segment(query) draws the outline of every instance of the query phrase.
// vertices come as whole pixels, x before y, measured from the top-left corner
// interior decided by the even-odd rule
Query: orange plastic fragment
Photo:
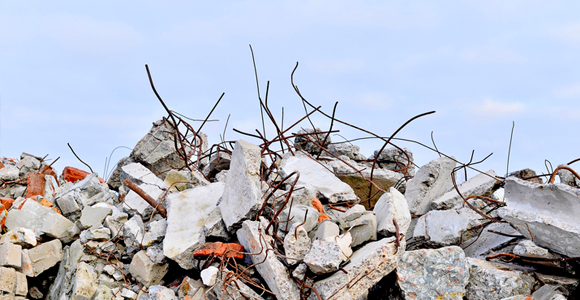
[[[65,181],[70,182],[75,182],[83,179],[87,176],[91,174],[87,172],[73,167],[65,167],[62,174]],[[105,183],[105,182],[102,178],[98,177],[98,178],[101,183]]]
[[[321,213],[318,219],[318,221],[319,223],[325,220],[330,219],[330,218],[327,214]]]
[[[45,190],[46,181],[44,177],[44,174],[36,172],[33,172],[28,175],[27,180],[27,187],[26,198],[33,198],[38,195],[44,196]]]
[[[44,206],[48,207],[52,207],[55,205],[46,199],[44,197],[39,203]]]
[[[318,211],[321,213],[324,213],[324,211],[323,207],[321,203],[317,198],[313,198],[312,202],[311,200],[311,205]]]
[[[221,257],[228,251],[227,257],[238,259],[243,259],[244,255],[243,253],[238,253],[245,251],[242,245],[235,243],[210,242],[208,242],[200,247],[193,253],[193,257],[197,257],[206,256],[212,255]]]
[[[0,198],[0,206],[1,206],[8,210],[9,209],[10,209],[12,205],[15,200],[10,198]],[[1,213],[1,209],[0,211]]]

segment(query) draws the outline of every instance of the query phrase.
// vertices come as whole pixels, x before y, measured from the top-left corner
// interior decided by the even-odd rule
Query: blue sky
[[[350,1],[163,1],[0,1],[0,156],[18,157],[21,152],[61,159],[56,164],[58,171],[68,165],[85,168],[72,154],[66,144],[70,143],[81,158],[102,174],[106,158],[116,146],[133,147],[157,119],[166,114],[150,89],[144,65],[149,65],[158,90],[169,107],[192,118],[204,118],[223,91],[225,96],[212,117],[221,120],[206,125],[203,131],[210,135],[210,143],[218,143],[227,118],[231,114],[226,135],[228,140],[241,138],[231,128],[249,131],[262,127],[249,45],[253,45],[263,94],[270,79],[269,104],[276,115],[285,110],[284,124],[288,125],[303,116],[302,104],[290,85],[290,74],[296,62],[301,62],[294,79],[305,98],[329,113],[338,100],[336,117],[387,137],[413,115],[433,110],[438,112],[415,121],[399,133],[399,137],[413,139],[431,145],[431,131],[440,150],[466,162],[474,149],[476,160],[495,153],[478,168],[504,174],[512,120],[516,123],[509,170],[529,167],[541,172],[546,158],[556,165],[580,157],[575,128],[580,128],[580,3],[571,1],[487,1],[473,2],[451,1],[367,1],[363,3]],[[438,155],[415,144],[397,143],[412,150],[420,166]],[[366,157],[383,145],[379,140],[357,141]],[[336,126],[347,139],[366,136],[343,126]],[[312,119],[318,127],[327,128],[330,120],[317,115]],[[118,149],[113,156],[113,162],[129,154],[128,150]]]

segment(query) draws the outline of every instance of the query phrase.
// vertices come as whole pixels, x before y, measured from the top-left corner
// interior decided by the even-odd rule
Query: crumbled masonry
[[[542,181],[529,169],[515,172],[505,179],[494,172],[469,171],[472,176],[459,184],[455,180],[468,166],[452,157],[434,153],[432,162],[416,167],[410,148],[391,147],[373,153],[367,158],[356,145],[334,141],[324,128],[295,128],[270,140],[238,140],[209,147],[206,134],[199,133],[175,115],[181,122],[177,129],[172,118],[159,119],[128,156],[119,162],[108,178],[69,165],[59,174],[45,158],[24,153],[17,159],[0,157],[0,299],[150,300],[252,299],[317,300],[360,299],[578,299],[580,266],[580,180],[568,164]],[[558,174],[562,183],[548,181]]]

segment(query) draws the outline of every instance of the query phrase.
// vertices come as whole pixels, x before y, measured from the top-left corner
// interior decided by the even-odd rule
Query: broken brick
[[[243,259],[244,255],[243,253],[238,253],[245,251],[242,245],[236,243],[208,242],[197,249],[193,254],[194,257],[208,256],[212,255],[216,256],[220,256],[220,257],[224,255],[226,251],[233,250],[228,253],[228,257],[231,257],[237,259]]]
[[[44,177],[44,174],[36,172],[33,172],[28,175],[27,180],[27,187],[26,198],[32,198],[38,195],[44,196],[45,190],[46,181]]]
[[[91,174],[90,173],[73,167],[65,167],[62,174],[65,181],[70,182],[75,182],[83,179],[87,176]],[[105,183],[105,182],[102,178],[98,177],[98,178],[101,183]]]
[[[322,213],[322,215],[321,213],[318,219],[318,223],[319,223],[325,220],[330,219],[330,217],[326,214]]]
[[[2,205],[6,210],[10,209],[14,201],[14,199],[8,198],[1,198],[0,196],[0,205]]]
[[[312,202],[311,200],[311,205],[318,211],[321,213],[324,213],[324,211],[323,207],[321,203],[317,198],[313,198]]]

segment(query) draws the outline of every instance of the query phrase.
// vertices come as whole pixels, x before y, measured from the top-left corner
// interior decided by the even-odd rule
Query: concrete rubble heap
[[[543,182],[529,169],[513,173],[505,179],[491,170],[477,173],[459,184],[454,180],[463,174],[462,163],[450,156],[434,154],[432,162],[416,167],[411,149],[395,147],[373,152],[367,159],[356,145],[333,141],[325,129],[301,129],[289,138],[253,143],[242,140],[209,148],[206,134],[182,135],[169,117],[153,123],[153,128],[139,141],[128,157],[121,159],[106,181],[96,174],[67,166],[59,175],[45,159],[24,152],[19,159],[0,158],[0,299],[150,300],[235,299],[548,299],[578,298],[580,243],[580,180],[568,165],[562,165],[553,176],[559,175],[562,183]],[[276,153],[267,147],[272,143],[283,149]]]

